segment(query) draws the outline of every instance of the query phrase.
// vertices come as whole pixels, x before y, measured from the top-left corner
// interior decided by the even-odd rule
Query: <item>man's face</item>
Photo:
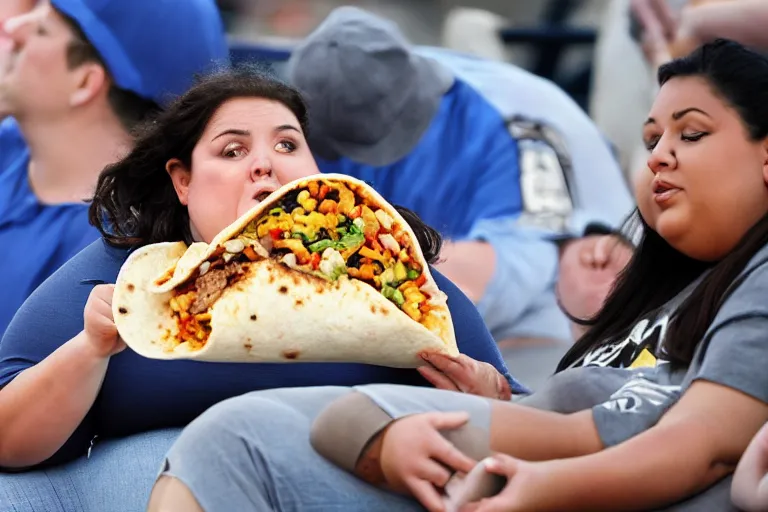
[[[74,36],[65,19],[44,1],[30,12],[8,19],[3,26],[7,43],[0,46],[0,117],[11,115],[21,120],[28,116],[43,117],[54,117],[68,110],[70,93],[77,84],[71,84],[73,76],[67,65],[67,49]]]
[[[586,319],[593,317],[600,309],[609,293],[618,274],[628,263],[632,255],[632,249],[624,242],[614,235],[592,235],[567,242],[561,250],[560,269],[557,290],[561,305],[569,314],[577,318]]]

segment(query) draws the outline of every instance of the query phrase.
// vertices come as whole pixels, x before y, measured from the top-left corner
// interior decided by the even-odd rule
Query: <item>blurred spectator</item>
[[[98,237],[98,232],[88,224],[86,199],[90,197],[101,168],[119,158],[132,144],[129,129],[174,96],[186,90],[194,74],[227,57],[227,48],[220,20],[213,0],[181,0],[158,2],[151,0],[53,0],[41,3],[27,14],[8,19],[3,26],[13,42],[0,61],[0,119],[0,166],[0,244],[10,250],[3,251],[0,260],[4,281],[0,297],[0,336],[24,299],[65,261]]]
[[[719,38],[732,39],[746,45],[768,50],[768,33],[764,29],[768,21],[768,3],[764,0],[613,0],[602,23],[596,52],[590,113],[604,133],[608,134],[619,152],[623,168],[629,179],[644,167],[646,152],[640,141],[640,127],[649,109],[656,90],[654,73],[659,65],[673,58],[685,55],[703,43]]]
[[[448,53],[439,54],[451,63],[449,69],[426,55],[430,50],[413,52],[395,25],[352,7],[338,9],[296,49],[288,65],[288,78],[304,92],[311,110],[310,142],[323,172],[341,172],[369,181],[392,202],[413,208],[430,224],[455,241],[446,245],[439,268],[477,302],[497,340],[526,338],[572,340],[567,320],[558,308],[554,288],[558,273],[560,247],[554,240],[579,237],[591,221],[616,226],[633,204],[605,142],[574,103],[551,84],[513,67],[483,62]],[[627,252],[619,250],[599,259],[601,271],[614,267],[606,262]],[[562,127],[568,132],[565,146],[556,132]],[[484,95],[474,88],[486,83]],[[489,82],[498,86],[488,95]]]

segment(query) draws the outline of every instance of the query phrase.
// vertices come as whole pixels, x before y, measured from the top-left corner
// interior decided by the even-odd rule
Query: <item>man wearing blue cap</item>
[[[105,166],[119,158],[132,144],[130,130],[188,87],[196,74],[225,61],[229,57],[222,24],[214,0],[52,0],[40,3],[28,13],[6,20],[0,35],[6,39],[5,50],[0,56],[0,248],[0,336],[4,332],[14,313],[32,291],[69,258],[98,237],[97,231],[88,224],[86,200],[91,196],[98,175]]]

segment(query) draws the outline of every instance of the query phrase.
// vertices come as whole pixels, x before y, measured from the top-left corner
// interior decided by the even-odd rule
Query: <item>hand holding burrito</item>
[[[346,176],[326,174],[302,179],[283,186],[216,236],[210,244],[160,243],[138,249],[125,263],[117,280],[113,305],[115,321],[122,338],[135,352],[151,358],[265,362],[314,361],[356,362],[398,367],[415,367],[424,364],[419,356],[424,351],[458,355],[452,322],[444,294],[437,288],[413,231],[395,209],[365,183]]]

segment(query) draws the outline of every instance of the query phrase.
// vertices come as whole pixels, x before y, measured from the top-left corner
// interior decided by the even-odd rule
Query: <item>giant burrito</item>
[[[421,365],[420,353],[429,351],[458,355],[452,321],[444,293],[438,289],[412,229],[398,212],[367,184],[347,176],[327,174],[296,180],[275,191],[215,237],[210,244],[161,243],[145,246],[132,253],[121,269],[114,290],[113,313],[120,336],[132,350],[149,358],[244,362],[355,362],[397,367],[413,367]]]

